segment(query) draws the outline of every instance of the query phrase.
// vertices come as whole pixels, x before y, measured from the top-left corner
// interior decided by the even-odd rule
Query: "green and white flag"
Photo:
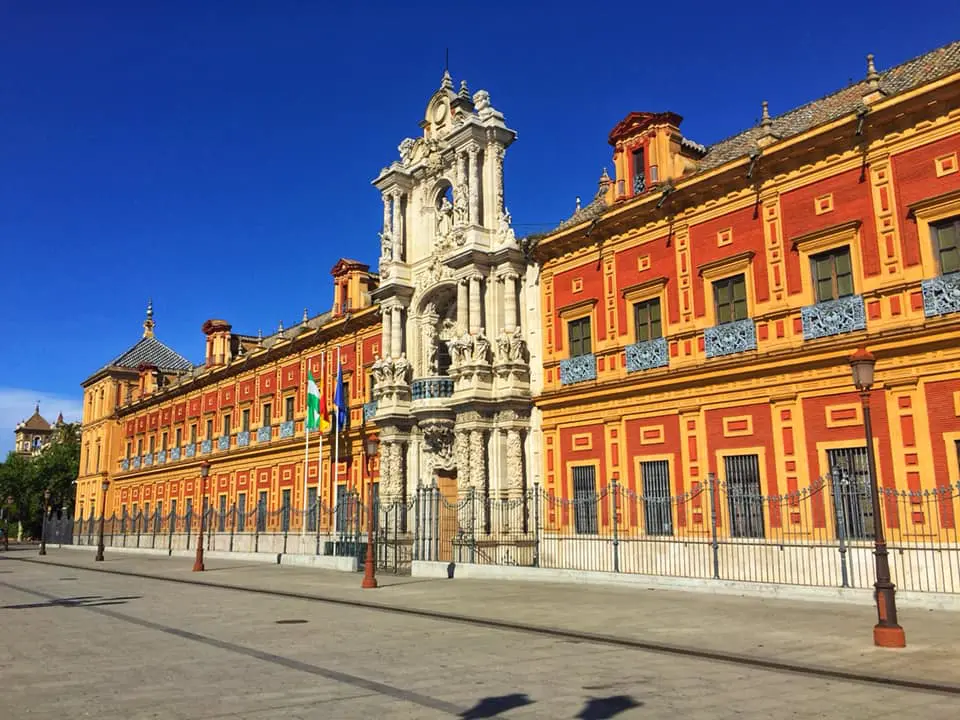
[[[319,429],[321,420],[320,405],[321,405],[320,392],[311,372],[313,371],[308,370],[307,395],[307,429],[312,430]]]

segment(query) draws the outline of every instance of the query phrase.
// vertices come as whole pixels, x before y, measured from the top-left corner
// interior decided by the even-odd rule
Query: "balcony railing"
[[[859,295],[852,295],[840,299],[823,302],[801,308],[801,316],[804,339],[810,340],[858,331],[866,329],[866,320],[863,298]]]
[[[250,431],[241,431],[237,433],[237,447],[245,447],[249,446],[250,442]]]
[[[434,377],[432,378],[423,378],[414,380],[411,384],[411,397],[413,401],[420,400],[439,399],[452,397],[454,388],[454,383],[452,379],[444,377]]]
[[[137,457],[133,458],[133,468],[138,470],[141,466],[141,459],[138,455]]]
[[[225,451],[229,450],[230,444],[230,435],[219,436],[217,446],[219,451]]]
[[[148,454],[144,456],[144,466],[149,467],[154,464],[154,456],[152,453],[148,453]]]
[[[192,442],[185,446],[185,455],[187,458],[191,458],[195,457],[196,453],[196,443]]]
[[[562,385],[567,385],[574,384],[590,380],[596,380],[597,376],[596,363],[596,357],[592,354],[586,354],[562,360],[560,364],[560,379]]]
[[[363,415],[364,421],[369,421],[376,415],[378,404],[376,400],[374,400],[364,404],[363,409]]]
[[[626,346],[625,351],[627,372],[634,372],[667,366],[669,362],[667,342],[665,338],[657,338],[652,340],[640,342],[635,344]]]
[[[201,454],[208,454],[212,452],[213,441],[210,439],[206,439],[201,442]]]
[[[922,281],[922,293],[924,308],[925,317],[932,317],[960,312],[960,272],[956,272]]]
[[[272,438],[272,426],[266,425],[258,428],[256,436],[257,442],[260,443],[269,442]]]
[[[717,325],[706,329],[704,333],[704,345],[706,358],[711,358],[749,351],[757,348],[755,327],[754,320],[750,318]]]
[[[294,436],[295,430],[295,425],[294,421],[285,421],[280,424],[280,438],[290,438]]]
[[[157,463],[165,463],[167,459],[167,452],[164,450],[162,450],[157,453]]]
[[[176,448],[171,449],[169,453],[169,459],[172,461],[178,461],[181,456],[181,451],[179,447],[174,447]]]
[[[121,460],[121,470],[125,471],[129,470],[130,466],[130,460],[126,458],[125,458]]]

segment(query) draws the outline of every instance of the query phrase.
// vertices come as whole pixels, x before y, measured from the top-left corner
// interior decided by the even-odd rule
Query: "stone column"
[[[382,347],[382,357],[388,359],[392,357],[392,308],[388,306],[387,307],[381,306],[381,313],[383,322],[382,327],[382,339],[381,343]]]
[[[457,293],[457,317],[458,331],[462,333],[467,331],[469,327],[469,316],[468,281],[465,277],[458,280]]]
[[[391,330],[391,345],[392,357],[396,358],[401,356],[402,350],[402,317],[403,309],[399,306],[392,307]]]
[[[403,249],[403,219],[401,211],[401,202],[402,194],[399,189],[392,190],[393,207],[392,232],[393,244],[393,255],[394,259],[399,260],[405,259]]]
[[[507,441],[506,448],[507,472],[507,494],[509,499],[514,500],[522,497],[524,488],[523,467],[523,454],[522,437],[519,429],[507,429],[506,437]]]
[[[484,431],[476,429],[470,431],[469,442],[470,483],[474,488],[477,496],[484,492],[486,473],[486,455],[484,441]]]
[[[392,232],[391,209],[391,198],[388,193],[384,193],[383,196],[383,232],[386,233]]]
[[[509,333],[513,333],[517,324],[517,284],[518,276],[512,272],[504,275],[505,294],[504,299],[504,329]]]
[[[467,493],[470,483],[469,450],[469,435],[467,431],[463,430],[455,430],[453,451],[456,465],[457,477],[458,495],[463,496]]]
[[[479,165],[479,149],[471,146],[468,150],[470,171],[469,190],[469,216],[471,224],[480,224],[479,212],[480,204],[480,195],[482,184],[481,169]]]
[[[391,491],[392,484],[391,465],[392,441],[387,440],[383,440],[380,445],[379,450],[379,474],[380,494],[382,498],[388,497]]]
[[[483,326],[481,311],[481,275],[478,272],[470,277],[469,317],[470,334],[477,335]]]
[[[468,201],[467,196],[469,192],[469,186],[467,178],[466,159],[466,155],[462,152],[458,151],[456,157],[456,185],[454,189],[454,224],[459,227],[467,223],[468,218],[466,217]]]
[[[494,190],[495,201],[494,203],[492,223],[494,227],[498,226],[500,219],[504,213],[503,163],[504,155],[504,148],[496,143],[490,143],[488,146],[488,155],[492,160],[492,179]]]

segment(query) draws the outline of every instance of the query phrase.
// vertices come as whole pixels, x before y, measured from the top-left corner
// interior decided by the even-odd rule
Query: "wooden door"
[[[438,560],[449,563],[453,558],[453,543],[457,539],[459,526],[458,519],[458,492],[456,471],[438,470],[436,478],[440,496],[438,500],[438,524],[439,535]]]

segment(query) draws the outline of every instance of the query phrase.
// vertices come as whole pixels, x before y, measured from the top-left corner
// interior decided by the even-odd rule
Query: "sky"
[[[227,319],[239,333],[268,333],[332,306],[329,270],[343,253],[376,266],[382,203],[370,181],[395,158],[401,139],[418,135],[427,101],[439,86],[447,48],[454,83],[485,90],[519,136],[505,160],[506,199],[518,236],[547,229],[572,214],[578,194],[587,203],[604,166],[612,169],[607,134],[629,111],[673,111],[683,116],[682,132],[707,146],[758,122],[762,99],[776,115],[863,78],[868,51],[882,70],[957,39],[960,4],[914,0],[909,6],[886,0],[866,4],[807,1],[799,12],[796,4],[691,2],[678,6],[641,3],[460,3],[207,0],[51,0],[31,2],[0,1],[0,289],[0,454],[12,448],[12,428],[40,402],[42,415],[79,419],[83,379],[139,340],[147,299],[154,301],[157,338],[196,363],[203,359],[202,322],[211,317]]]

